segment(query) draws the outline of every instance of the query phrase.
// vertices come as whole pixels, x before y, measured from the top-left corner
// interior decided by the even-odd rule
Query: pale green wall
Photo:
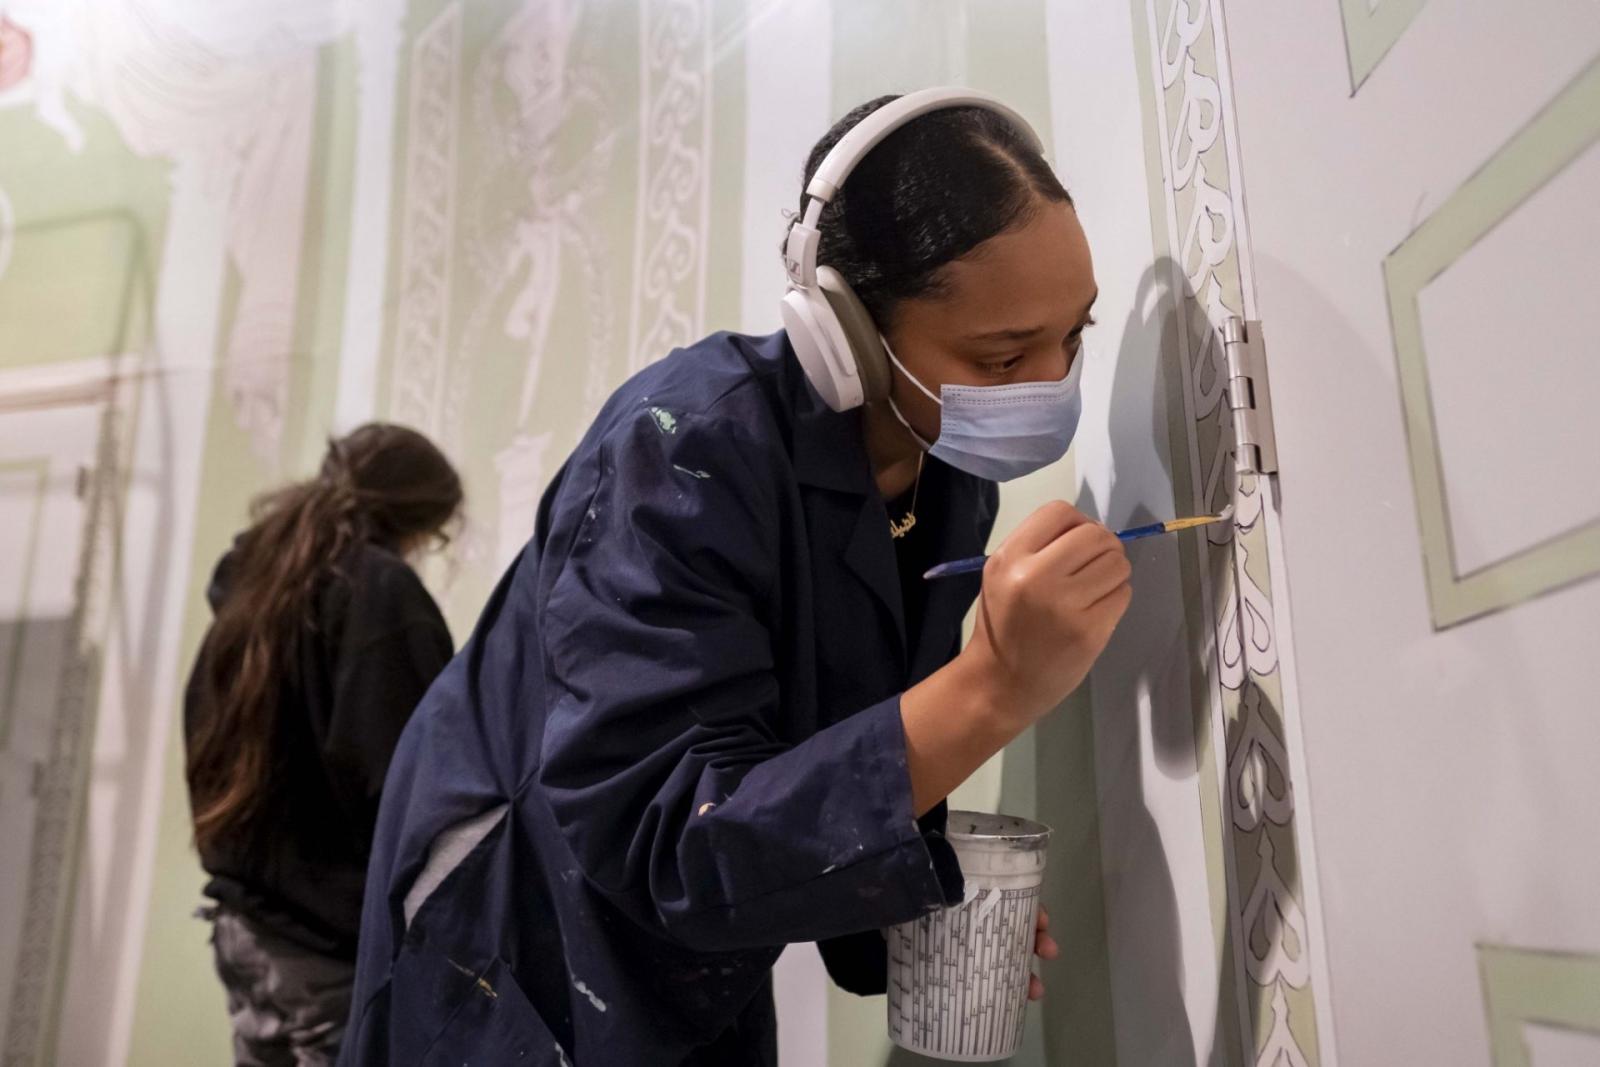
[[[417,422],[448,447],[466,475],[471,523],[452,564],[431,569],[458,638],[465,636],[502,563],[531,528],[531,506],[505,483],[506,449],[521,435],[542,440],[508,462],[540,484],[552,475],[604,395],[640,363],[636,337],[648,333],[651,221],[640,216],[649,194],[651,116],[639,113],[643,95],[659,100],[667,83],[645,84],[643,20],[674,5],[659,0],[574,3],[409,0],[400,19],[382,339],[374,397],[356,398],[356,409]],[[225,362],[249,264],[225,259],[220,317],[210,350],[163,354],[177,367],[217,366],[203,438],[173,443],[201,454],[194,547],[181,580],[185,605],[180,639],[167,650],[181,676],[208,620],[203,585],[255,493],[312,465],[333,425],[350,270],[353,205],[374,191],[355,187],[362,93],[357,30],[347,28],[308,48],[316,67],[304,214],[281,221],[300,235],[290,350],[271,354],[287,366],[287,401],[271,448],[240,416]],[[17,253],[0,289],[0,363],[11,365],[95,355],[146,344],[149,293],[130,297],[130,277],[170,278],[161,261],[175,165],[160,146],[132,149],[118,129],[127,112],[68,95],[88,142],[76,153],[28,107],[0,111],[0,184],[18,208]],[[1074,951],[1047,973],[1058,993],[1030,1031],[1024,1062],[1044,1063],[1044,1044],[1110,1054],[1090,715],[1082,702],[1065,710],[1042,738],[1027,737],[965,787],[956,803],[1043,815],[1059,832],[1050,903]],[[1044,0],[895,0],[871,4],[833,0],[831,41],[831,97],[835,114],[875,94],[959,81],[1002,94],[1051,138]],[[191,918],[203,880],[190,847],[178,717],[170,718],[149,899],[125,902],[145,915],[127,1062],[143,1065],[224,1061],[229,1044],[221,994],[212,972],[204,925]],[[713,0],[695,55],[709,58],[709,96],[684,132],[705,176],[701,200],[685,204],[698,266],[672,288],[683,319],[675,343],[740,322],[745,172],[745,29],[760,9],[736,0]],[[830,1061],[841,1067],[889,1060],[881,997],[864,1001],[830,996]],[[1007,490],[1001,529],[1047,498],[1070,493],[1070,463]],[[508,328],[508,318],[534,277],[551,302],[543,333]],[[506,76],[509,39],[535,49],[518,78]],[[520,226],[558,235],[525,256],[514,245]],[[421,396],[401,396],[425,363],[437,377]],[[426,312],[429,269],[445,280],[434,312]],[[433,207],[440,231],[418,222]],[[429,57],[426,41],[454,43]],[[559,86],[536,84],[560,70]]]
[[[141,348],[148,336],[148,292],[142,283],[156,271],[165,228],[168,168],[160,161],[140,159],[130,151],[106,116],[88,108],[76,109],[86,137],[81,152],[72,153],[59,135],[20,110],[0,110],[0,185],[12,203],[15,216],[12,251],[0,294],[0,366],[21,366],[98,356]]]

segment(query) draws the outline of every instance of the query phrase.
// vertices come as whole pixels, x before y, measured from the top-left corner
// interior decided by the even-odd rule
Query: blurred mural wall
[[[196,907],[202,878],[189,843],[178,712],[183,678],[208,619],[202,585],[259,490],[312,469],[329,434],[381,416],[430,432],[465,471],[470,519],[453,552],[427,570],[460,642],[499,572],[531,532],[538,495],[609,391],[630,373],[711,329],[775,330],[782,279],[777,250],[808,146],[846,109],[879,93],[957,82],[999,93],[1033,120],[1079,202],[1103,286],[1079,447],[1063,464],[1006,488],[1002,532],[1043,500],[1062,496],[1114,521],[1172,513],[1176,392],[1159,356],[1173,346],[1173,302],[1153,268],[1154,109],[1151,24],[1184,4],[1029,0],[0,0],[0,489],[5,503],[0,698],[9,701],[0,812],[6,860],[0,933],[0,1032],[6,1063],[221,1063],[228,1049],[225,1009]],[[1226,945],[1214,752],[1188,711],[1213,647],[1148,607],[1195,583],[1195,564],[1164,543],[1140,553],[1136,620],[1107,663],[1138,661],[1140,671],[1103,673],[1034,736],[1025,737],[962,790],[957,803],[1040,815],[1057,828],[1048,895],[1066,958],[1045,970],[1051,996],[1032,1016],[1026,1062],[1147,1062],[1150,1048],[1239,1059],[1242,1022]],[[830,992],[813,955],[800,945],[779,965],[786,1064],[890,1062],[881,1002]],[[1128,946],[1114,975],[1108,941]]]

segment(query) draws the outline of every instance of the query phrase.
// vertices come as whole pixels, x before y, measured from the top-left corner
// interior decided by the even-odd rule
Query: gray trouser
[[[306,949],[269,931],[234,911],[207,907],[201,914],[213,920],[213,943],[217,971],[225,987],[234,1036],[234,1050],[237,1067],[332,1067],[349,1017],[355,964]]]

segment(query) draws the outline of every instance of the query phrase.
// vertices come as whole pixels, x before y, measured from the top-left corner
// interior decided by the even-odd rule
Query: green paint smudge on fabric
[[[677,430],[677,419],[671,412],[659,407],[652,407],[648,409],[650,414],[654,419],[659,430],[665,434],[675,434]]]
[[[697,479],[703,480],[707,480],[711,477],[709,473],[703,470],[695,470],[674,464],[674,469]]]

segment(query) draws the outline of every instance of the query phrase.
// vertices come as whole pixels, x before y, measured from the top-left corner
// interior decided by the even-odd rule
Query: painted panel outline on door
[[[1530,1067],[1529,1053],[1522,1028],[1531,1024],[1600,1035],[1600,955],[1557,952],[1480,943],[1477,952],[1483,987],[1493,1067]]]
[[[1559,532],[1532,547],[1466,574],[1458,568],[1445,489],[1444,471],[1430,389],[1419,299],[1422,290],[1600,139],[1600,59],[1596,59],[1422,223],[1387,258],[1383,264],[1433,624],[1436,631],[1505,609],[1554,590],[1600,574],[1600,517],[1575,529]]]
[[[118,372],[125,357],[95,358],[42,368],[28,367],[0,373],[0,411],[59,407],[83,409],[97,424],[94,465],[77,489],[84,502],[84,533],[78,549],[66,651],[52,715],[49,760],[38,768],[35,788],[38,801],[25,881],[21,938],[10,1002],[0,1007],[6,1014],[4,1057],[54,1061],[59,1015],[65,992],[70,933],[79,899],[80,849],[90,782],[106,630],[110,619],[117,518],[126,489],[124,464],[137,416],[136,379]]]
[[[1409,27],[1427,0],[1340,0],[1342,22],[1344,27],[1346,51],[1351,81],[1351,96],[1355,95],[1365,81]]]

